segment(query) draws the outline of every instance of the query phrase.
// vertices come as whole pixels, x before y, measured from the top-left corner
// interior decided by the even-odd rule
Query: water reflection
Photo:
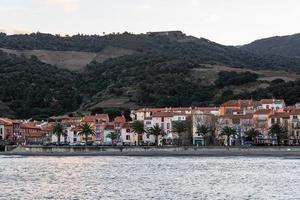
[[[0,199],[269,199],[300,199],[300,159],[230,157],[226,158],[170,157],[0,157],[0,182],[1,188]]]

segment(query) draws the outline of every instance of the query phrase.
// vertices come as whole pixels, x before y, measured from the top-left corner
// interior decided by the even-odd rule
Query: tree
[[[273,136],[271,137],[276,137],[278,145],[281,145],[281,142],[282,140],[287,138],[287,129],[279,124],[277,123],[275,124],[273,124],[269,129],[269,135]]]
[[[114,145],[114,141],[117,139],[118,135],[118,134],[114,132],[109,132],[111,133],[107,135],[107,138],[110,138],[112,142],[112,145]]]
[[[53,135],[54,133],[57,137],[58,144],[60,144],[60,140],[61,136],[63,133],[63,125],[61,123],[57,122],[53,125]]]
[[[201,135],[204,139],[204,145],[206,145],[205,141],[209,132],[209,128],[205,125],[202,125],[198,124],[197,127],[196,133]]]
[[[133,131],[134,132],[138,134],[139,137],[141,135],[145,132],[144,125],[143,121],[139,121],[137,120],[135,121],[132,123],[131,122],[131,127]],[[139,140],[138,143],[139,145]]]
[[[178,134],[182,145],[190,145],[191,141],[191,130],[190,126],[189,121],[180,121],[176,122],[173,122],[172,128],[172,132],[174,132]]]
[[[78,134],[82,136],[85,136],[86,145],[88,142],[88,136],[91,135],[95,135],[95,131],[92,125],[86,122],[84,123],[79,125],[79,130]]]
[[[244,133],[249,137],[250,137],[254,144],[256,144],[257,140],[257,136],[261,133],[259,131],[253,128],[250,129]]]
[[[146,132],[149,134],[155,136],[155,144],[158,145],[158,137],[159,135],[163,136],[164,134],[163,130],[162,130],[158,124],[154,125],[153,127],[149,128],[150,129]]]
[[[230,146],[230,137],[235,135],[236,133],[235,129],[231,128],[232,127],[224,126],[226,127],[222,128],[221,133],[221,135],[225,135],[227,138],[227,146]]]

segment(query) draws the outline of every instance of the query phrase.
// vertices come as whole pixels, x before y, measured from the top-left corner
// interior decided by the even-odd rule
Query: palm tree
[[[287,138],[287,129],[279,124],[277,123],[275,124],[274,124],[270,127],[269,132],[269,133],[272,137],[276,137],[277,139],[278,146],[279,145],[281,145],[281,141],[286,138]]]
[[[57,137],[58,144],[60,144],[60,140],[61,136],[63,133],[63,125],[61,123],[57,122],[53,125],[53,135],[54,133]]]
[[[134,132],[138,134],[138,139],[137,143],[139,144],[139,136],[143,134],[145,132],[144,125],[143,121],[134,121],[131,125],[131,127],[133,131]]]
[[[205,140],[209,132],[209,128],[205,125],[202,125],[198,124],[197,127],[196,133],[202,135],[202,136],[204,139],[204,145],[206,145],[205,142]]]
[[[151,135],[155,136],[155,144],[158,145],[158,136],[161,135],[163,136],[164,135],[163,131],[157,123],[156,125],[155,125],[152,127],[148,129],[147,133]]]
[[[184,141],[187,140],[188,140],[188,136],[187,131],[188,133],[188,127],[186,122],[180,121],[178,122],[173,122],[172,128],[172,132],[177,133],[179,136],[181,140],[181,144],[184,145],[182,144],[186,144],[188,143]]]
[[[113,146],[114,144],[114,142],[117,138],[118,136],[119,135],[114,132],[111,132],[111,133],[106,136],[106,137],[111,139],[112,143]]]
[[[249,137],[250,137],[254,144],[256,144],[257,140],[257,136],[261,133],[259,131],[253,128],[250,129],[244,133]]]
[[[226,127],[222,128],[221,133],[221,135],[223,135],[227,136],[227,146],[230,146],[230,137],[235,135],[236,133],[235,129],[231,128],[232,127],[224,126]]]
[[[82,124],[80,124],[78,128],[79,128],[78,135],[85,136],[86,145],[88,142],[88,136],[91,135],[95,135],[95,131],[92,125],[86,122]]]

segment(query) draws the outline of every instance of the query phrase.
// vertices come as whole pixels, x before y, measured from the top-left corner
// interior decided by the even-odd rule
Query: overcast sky
[[[296,33],[300,32],[300,0],[0,0],[0,31],[10,34],[15,33],[37,32],[37,31],[50,33],[69,34],[83,33],[86,34],[97,34],[128,31],[135,33],[142,33],[150,31],[181,30],[187,34],[199,37],[203,37],[222,44],[233,45],[239,45],[251,42],[256,39],[278,35],[283,35]]]

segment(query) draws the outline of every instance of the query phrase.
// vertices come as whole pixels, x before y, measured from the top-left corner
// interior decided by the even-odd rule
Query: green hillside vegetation
[[[257,54],[270,55],[284,56],[290,58],[296,57],[299,58],[300,56],[300,34],[295,34],[293,35],[284,36],[278,37],[280,36],[273,37],[257,40],[249,44],[242,46],[241,49]]]
[[[36,56],[27,57],[8,54],[0,51],[0,115],[5,116],[45,118],[54,115],[59,115],[71,112],[78,112],[102,110],[99,106],[103,102],[109,103],[113,107],[123,107],[152,106],[156,107],[175,106],[200,106],[217,105],[229,99],[242,98],[246,99],[273,98],[284,98],[290,104],[300,101],[300,81],[290,81],[277,80],[271,81],[271,70],[278,69],[283,69],[287,71],[298,70],[297,58],[288,60],[280,56],[266,56],[256,55],[234,47],[225,46],[203,39],[194,38],[181,35],[177,37],[159,36],[143,34],[135,35],[127,33],[103,36],[88,36],[80,35],[69,37],[62,37],[38,33],[37,34],[8,36],[4,34],[0,34],[0,48],[21,49],[45,49],[51,51],[80,51],[98,52],[109,47],[133,50],[130,55],[123,55],[99,61],[93,61],[87,65],[83,71],[73,72],[43,63]],[[268,69],[268,76],[264,76],[262,69]],[[216,69],[209,66],[223,66]],[[294,80],[297,78],[297,74],[293,73]],[[113,106],[114,102],[122,102]],[[128,102],[122,103],[123,100]]]
[[[66,70],[59,69],[55,67],[42,63],[34,57],[27,59],[4,53],[0,51],[0,78],[1,82],[0,87],[0,100],[7,105],[10,109],[16,113],[16,116],[24,118],[39,115],[45,115],[47,116],[55,114],[60,114],[77,109],[82,101],[80,95],[80,93],[77,88],[78,79],[78,75],[75,74]]]

